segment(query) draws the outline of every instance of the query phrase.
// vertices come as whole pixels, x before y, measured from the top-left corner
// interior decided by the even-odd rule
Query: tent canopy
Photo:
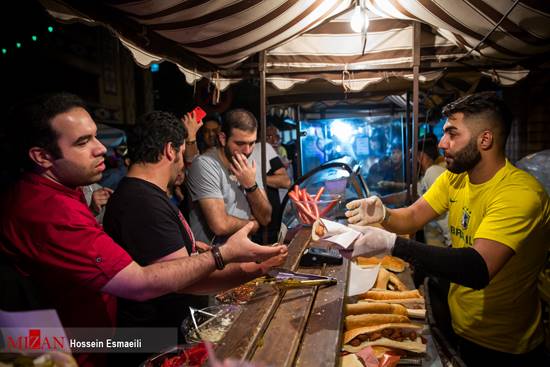
[[[53,16],[64,21],[79,21],[108,26],[132,53],[137,63],[144,66],[167,59],[177,64],[190,84],[203,77],[212,80],[221,91],[257,71],[256,54],[265,50],[267,79],[271,86],[270,95],[284,93],[308,81],[320,78],[346,92],[358,92],[384,81],[412,79],[413,21],[421,22],[421,82],[429,83],[441,78],[446,72],[460,70],[489,76],[502,85],[510,85],[527,76],[531,64],[550,51],[550,4],[544,1],[528,0],[362,0],[369,12],[370,25],[366,34],[353,33],[348,23],[355,3],[350,0],[220,0],[202,1],[188,0],[96,1],[92,2],[73,0],[40,0]],[[396,82],[395,90],[402,91],[402,82]]]

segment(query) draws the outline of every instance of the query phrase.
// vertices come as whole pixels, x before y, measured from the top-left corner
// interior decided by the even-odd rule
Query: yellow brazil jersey
[[[543,334],[540,321],[541,309],[536,284],[537,277],[544,264],[550,243],[550,203],[547,193],[535,178],[506,161],[506,165],[502,168],[487,182],[477,185],[470,183],[467,173],[455,174],[447,171],[440,176],[423,197],[437,213],[449,212],[448,220],[453,248],[472,247],[476,237],[497,241],[511,248],[515,253],[484,290],[477,290],[451,283],[448,300],[455,332],[466,339],[491,349],[516,354],[529,352],[543,341]]]

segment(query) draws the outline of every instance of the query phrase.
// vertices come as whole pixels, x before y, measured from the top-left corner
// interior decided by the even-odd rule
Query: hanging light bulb
[[[363,13],[360,6],[358,4],[354,9],[351,19],[350,23],[351,27],[354,32],[358,33],[362,32],[364,24],[364,18]]]

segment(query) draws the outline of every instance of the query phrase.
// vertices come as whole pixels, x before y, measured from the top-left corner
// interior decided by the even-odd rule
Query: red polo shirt
[[[52,306],[56,309],[64,327],[107,327],[116,325],[116,297],[101,292],[101,288],[121,270],[131,263],[131,257],[103,231],[86,204],[83,193],[80,189],[71,189],[36,174],[28,173],[20,180],[6,197],[1,209],[2,217],[1,228],[3,235],[0,241],[0,250],[7,254],[22,272],[28,274],[47,297]]]

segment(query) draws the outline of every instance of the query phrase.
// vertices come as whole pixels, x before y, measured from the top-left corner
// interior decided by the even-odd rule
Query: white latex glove
[[[376,196],[373,196],[368,198],[351,201],[346,206],[347,210],[344,215],[348,218],[348,224],[366,225],[376,223],[381,223],[385,218],[387,210],[380,198]]]
[[[396,234],[382,229],[370,226],[364,226],[359,229],[362,233],[354,243],[351,255],[352,259],[358,256],[370,257],[384,253],[391,253],[396,241]]]

